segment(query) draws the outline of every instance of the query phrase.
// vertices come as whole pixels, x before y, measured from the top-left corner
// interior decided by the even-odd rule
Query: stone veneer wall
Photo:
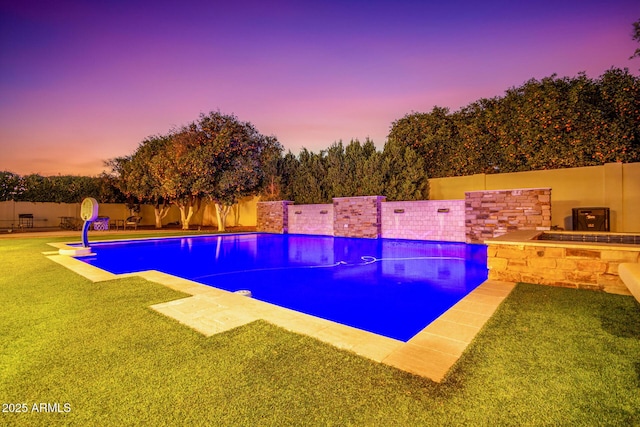
[[[334,223],[333,232],[335,236],[350,237],[379,238],[381,234],[381,203],[387,198],[383,196],[362,196],[360,197],[346,197],[333,199],[334,214]]]
[[[288,232],[294,234],[326,235],[333,236],[334,228],[334,221],[333,204],[309,204],[305,205],[288,205]]]
[[[466,192],[464,200],[445,200],[386,202],[384,196],[370,196],[333,198],[333,204],[293,205],[291,201],[259,202],[257,214],[257,230],[268,232],[330,235],[350,237],[418,239],[480,243],[515,230],[549,230],[551,223],[551,188],[538,189],[500,190]]]
[[[381,237],[388,238],[465,242],[465,200],[444,200],[428,201],[405,201],[385,202],[381,204],[382,214],[382,226]]]
[[[603,290],[608,292],[629,295],[629,291],[618,275],[618,265],[625,262],[640,262],[640,248],[598,245],[572,245],[567,242],[562,242],[562,246],[550,244],[528,243],[507,244],[495,242],[488,242],[488,257],[489,279],[567,287]]]
[[[551,188],[534,189],[502,190],[465,192],[465,202],[466,242],[471,243],[480,243],[487,239],[497,237],[510,231],[521,230],[549,230],[551,226]]]
[[[294,202],[288,201],[271,201],[267,202],[257,202],[257,223],[256,230],[260,232],[285,233],[288,233],[288,206]]]

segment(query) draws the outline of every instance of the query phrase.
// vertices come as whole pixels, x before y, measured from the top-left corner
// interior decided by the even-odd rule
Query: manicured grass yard
[[[53,249],[45,244],[52,238],[0,239],[0,398],[6,411],[10,404],[27,404],[29,413],[1,413],[0,425],[48,426],[55,425],[103,426],[138,425],[213,425],[217,426],[350,425],[358,426],[461,425],[485,426],[506,425],[640,425],[640,305],[631,297],[522,284],[507,299],[440,385],[260,321],[208,338],[150,309],[149,305],[182,297],[181,293],[135,277],[94,284],[45,258],[41,252]],[[33,412],[33,403],[69,403],[69,413]]]

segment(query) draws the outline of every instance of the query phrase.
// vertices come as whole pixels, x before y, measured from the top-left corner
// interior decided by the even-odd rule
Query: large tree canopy
[[[133,155],[113,160],[114,170],[118,173],[123,191],[143,201],[155,203],[156,209],[156,226],[161,226],[158,217],[166,203],[174,203],[180,210],[183,229],[188,229],[190,221],[204,199],[213,202],[216,208],[219,229],[224,231],[227,213],[242,197],[258,194],[266,184],[264,167],[282,152],[282,147],[275,138],[261,135],[251,123],[239,121],[234,115],[224,115],[218,112],[212,112],[207,115],[201,114],[198,120],[174,130],[163,136],[151,137],[142,142]]]
[[[23,192],[23,189],[20,176],[14,173],[7,171],[0,171],[0,201],[4,201],[15,200],[17,196]]]
[[[485,173],[509,172],[599,165],[610,162],[640,162],[640,79],[625,70],[612,68],[595,81],[581,74],[573,78],[552,76],[539,80],[532,79],[521,86],[507,90],[504,96],[477,101],[455,113],[436,107],[429,113],[412,113],[394,122],[387,142],[413,148],[423,160],[430,178]]]
[[[108,163],[117,177],[117,184],[122,193],[127,197],[129,206],[135,206],[134,201],[152,204],[155,210],[155,222],[156,228],[162,228],[162,220],[168,213],[170,205],[162,190],[161,179],[155,172],[154,167],[161,153],[165,150],[169,140],[166,136],[151,136],[142,142],[133,155],[112,159]]]

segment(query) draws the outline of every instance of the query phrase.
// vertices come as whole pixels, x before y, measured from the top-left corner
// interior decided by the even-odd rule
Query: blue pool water
[[[384,239],[367,239],[298,235],[255,234],[188,237],[90,244],[95,256],[80,258],[85,262],[116,274],[156,270],[229,291],[250,290],[253,298],[406,342],[487,278],[486,249],[485,245]]]

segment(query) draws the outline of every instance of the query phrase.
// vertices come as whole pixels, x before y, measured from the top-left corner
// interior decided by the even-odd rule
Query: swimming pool
[[[256,233],[247,234],[187,237],[101,243],[90,244],[95,256],[78,258],[87,263],[116,274],[156,270],[229,291],[250,290],[253,298],[406,342],[417,333],[487,279],[486,246],[473,244],[381,239],[364,239],[339,237]]]

